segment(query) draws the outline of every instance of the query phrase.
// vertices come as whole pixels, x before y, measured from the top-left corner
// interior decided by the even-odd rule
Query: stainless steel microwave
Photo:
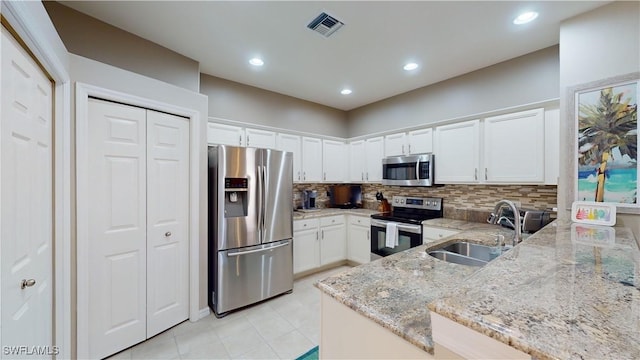
[[[434,156],[430,153],[425,154],[420,154],[404,156],[399,156],[387,157],[382,159],[382,185],[411,186],[432,186],[434,182],[433,171],[434,167],[433,162]]]

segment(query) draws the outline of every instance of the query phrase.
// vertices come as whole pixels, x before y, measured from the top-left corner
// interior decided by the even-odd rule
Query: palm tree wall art
[[[578,179],[577,194],[578,200],[616,203],[621,204],[638,204],[638,144],[637,100],[639,81],[630,82],[576,93],[576,111],[578,123]]]

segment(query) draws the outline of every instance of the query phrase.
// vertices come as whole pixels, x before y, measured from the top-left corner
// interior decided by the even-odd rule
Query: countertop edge
[[[382,320],[382,317],[370,316],[371,312],[359,305],[354,301],[350,300],[338,295],[332,288],[317,281],[314,285],[324,293],[337,301],[353,310],[360,315],[375,322],[408,342],[431,355],[434,355],[434,348],[426,346],[424,343],[410,336],[405,332],[404,332],[396,326]]]

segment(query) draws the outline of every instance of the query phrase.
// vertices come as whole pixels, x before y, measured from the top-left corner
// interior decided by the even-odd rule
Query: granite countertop
[[[604,242],[600,239],[588,240],[588,236],[578,237],[579,233],[590,236],[588,226],[580,229],[568,222],[556,221],[471,276],[453,291],[429,304],[429,308],[435,312],[540,359],[640,359],[640,252],[630,229],[615,227],[615,242]]]
[[[319,289],[422,349],[433,354],[429,309],[484,334],[540,359],[571,358],[640,358],[640,251],[629,229],[615,228],[615,243],[604,246],[572,241],[576,233],[569,223],[556,221],[482,268],[469,267],[440,261],[426,254],[424,250],[462,239],[479,243],[492,243],[495,232],[503,233],[508,240],[513,231],[493,225],[436,218],[423,224],[464,230],[440,241],[410,249],[404,252],[347,270],[317,283]]]
[[[363,216],[369,216],[378,213],[378,211],[374,210],[358,208],[359,209],[351,209],[329,208],[322,208],[324,209],[312,210],[313,211],[305,210],[299,211],[297,210],[293,212],[293,220],[307,219],[312,218],[329,216],[347,214]]]
[[[434,353],[431,332],[430,314],[426,304],[446,295],[463,280],[476,272],[478,268],[455,264],[438,260],[428,255],[425,250],[461,239],[479,243],[492,243],[494,234],[501,233],[509,237],[512,231],[495,225],[465,222],[466,231],[430,244],[416,247],[403,252],[352,268],[323,280],[315,284],[319,289],[364,316],[371,319],[409,342],[430,353]]]

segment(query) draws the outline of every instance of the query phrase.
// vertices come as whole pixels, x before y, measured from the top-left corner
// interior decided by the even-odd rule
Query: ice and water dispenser
[[[225,199],[224,210],[225,218],[240,217],[246,217],[248,213],[248,178],[225,178]]]

